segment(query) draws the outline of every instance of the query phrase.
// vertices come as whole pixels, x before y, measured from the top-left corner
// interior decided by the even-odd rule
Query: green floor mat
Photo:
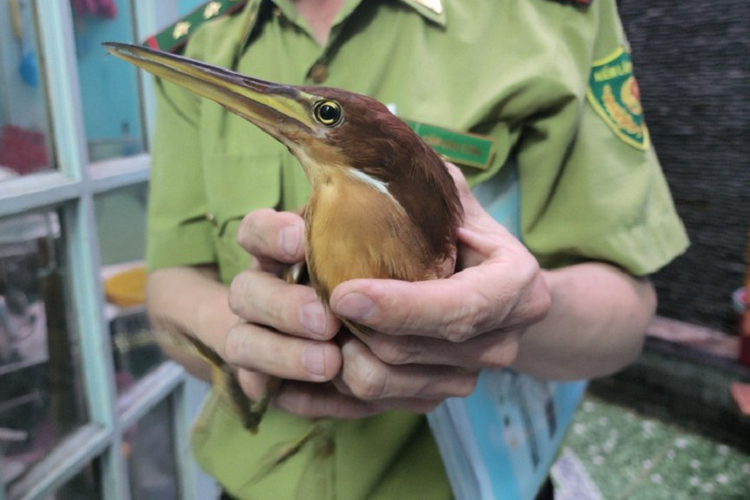
[[[556,500],[746,500],[750,499],[750,456],[735,448],[683,430],[676,426],[642,416],[628,409],[587,396],[577,413],[552,472],[557,487]],[[750,435],[738,438],[750,439]]]

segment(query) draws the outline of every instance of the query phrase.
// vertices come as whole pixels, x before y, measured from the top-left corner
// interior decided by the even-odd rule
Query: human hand
[[[482,208],[471,192],[463,176],[455,166],[448,165],[459,189],[465,212],[464,222],[458,233],[459,243],[457,272],[448,279],[413,283],[391,280],[351,280],[340,285],[333,291],[330,302],[333,312],[375,330],[372,334],[347,338],[342,344],[343,368],[336,385],[341,391],[377,405],[387,405],[415,411],[428,411],[447,397],[468,395],[474,390],[479,370],[486,367],[506,367],[516,359],[520,337],[527,328],[545,317],[552,301],[538,263],[524,246]]]
[[[310,287],[288,284],[279,277],[286,267],[303,259],[303,220],[295,214],[261,210],[248,214],[241,226],[237,240],[255,258],[252,267],[235,278],[230,291],[230,307],[245,321],[229,331],[223,356],[238,369],[238,377],[246,393],[256,400],[262,395],[269,375],[287,379],[272,404],[285,411],[309,417],[358,418],[392,407],[426,413],[447,397],[471,394],[481,367],[506,367],[515,360],[520,336],[527,327],[544,317],[551,301],[537,262],[524,246],[481,208],[457,168],[451,166],[465,210],[464,226],[459,230],[458,272],[449,279],[415,283],[387,280],[353,280],[336,287],[331,298],[332,311],[376,330],[364,338],[341,337],[341,350],[332,340],[341,323],[322,306]],[[304,367],[307,360],[320,369],[311,371]],[[320,384],[335,378],[334,384]]]
[[[264,209],[252,212],[245,217],[238,232],[238,241],[253,257],[252,265],[233,280],[229,294],[230,308],[242,320],[227,332],[223,346],[218,347],[219,354],[236,369],[239,382],[247,396],[257,402],[264,394],[270,377],[277,377],[284,380],[270,404],[284,411],[307,417],[359,418],[378,412],[379,407],[350,395],[342,394],[331,384],[326,384],[340,372],[342,360],[340,347],[332,340],[340,329],[340,323],[322,304],[311,287],[288,283],[281,277],[288,266],[304,260],[304,226],[302,218],[295,214]]]

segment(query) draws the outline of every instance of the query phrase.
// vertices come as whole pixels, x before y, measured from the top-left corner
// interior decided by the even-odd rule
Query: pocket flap
[[[277,206],[281,198],[281,157],[278,153],[262,155],[236,154],[218,155],[214,163],[215,168],[206,169],[206,181],[208,204],[220,229],[231,220],[241,220],[244,215],[256,209]]]

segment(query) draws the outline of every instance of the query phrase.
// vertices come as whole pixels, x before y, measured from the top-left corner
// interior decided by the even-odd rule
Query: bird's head
[[[338,164],[356,168],[355,158],[365,152],[366,141],[393,140],[395,132],[410,133],[380,102],[361,95],[334,88],[290,86],[260,80],[199,61],[143,47],[117,43],[105,43],[109,52],[165,80],[182,86],[197,94],[215,101],[230,111],[251,122],[288,147],[299,160],[309,176],[313,177],[315,166],[320,164],[331,165]],[[398,130],[393,129],[394,122]]]
[[[445,246],[447,240],[453,239],[462,213],[455,186],[440,157],[405,124],[378,101],[362,95],[334,88],[283,85],[253,78],[203,62],[139,46],[116,43],[104,43],[109,52],[165,80],[186,88],[199,95],[217,102],[233,113],[251,122],[288,147],[301,163],[314,190],[338,172],[343,172],[384,191],[404,209],[418,226],[435,235],[430,245]],[[441,229],[429,231],[430,226]]]
[[[316,165],[339,165],[357,169],[386,183],[392,180],[393,175],[403,176],[404,172],[389,172],[389,166],[399,163],[399,168],[405,168],[403,155],[429,155],[431,163],[440,160],[430,149],[425,154],[421,142],[408,126],[396,117],[381,103],[366,96],[334,88],[283,85],[253,78],[203,62],[140,46],[110,42],[104,44],[109,52],[165,80],[184,87],[199,95],[215,101],[230,111],[251,122],[288,147],[301,163],[311,178]]]

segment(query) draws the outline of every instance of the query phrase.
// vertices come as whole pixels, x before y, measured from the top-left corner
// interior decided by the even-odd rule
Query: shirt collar
[[[445,26],[445,17],[443,4],[445,0],[398,0],[414,9],[418,13],[427,19],[443,27]],[[366,0],[350,0],[345,3],[339,16],[339,20],[344,19],[350,15],[361,2]],[[295,14],[292,0],[268,0],[275,4],[291,17]]]
[[[242,14],[244,18],[244,28],[240,42],[240,47],[244,47],[254,28],[257,22],[259,10],[264,1],[269,1],[275,4],[287,17],[292,17],[297,14],[293,11],[293,6],[290,0],[248,0],[246,5]],[[444,7],[445,0],[398,0],[409,7],[426,19],[434,23],[442,28],[446,27],[446,19]],[[345,3],[339,16],[339,21],[347,18],[362,1],[371,1],[369,0],[350,0]]]
[[[446,19],[444,6],[445,0],[399,0],[403,3],[413,8],[417,12],[427,19],[435,23],[445,29],[446,23]]]

